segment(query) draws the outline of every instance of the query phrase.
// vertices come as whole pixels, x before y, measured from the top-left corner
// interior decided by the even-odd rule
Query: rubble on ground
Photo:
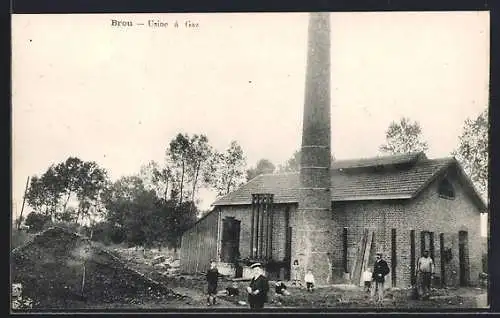
[[[120,255],[121,258],[127,261],[131,266],[139,268],[144,272],[151,276],[175,276],[180,274],[180,260],[167,249],[146,249],[142,247],[133,247],[126,249],[121,249],[115,248],[114,252]]]

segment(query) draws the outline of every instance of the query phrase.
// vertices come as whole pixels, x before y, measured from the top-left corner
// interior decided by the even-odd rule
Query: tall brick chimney
[[[309,17],[307,63],[305,89],[305,102],[304,106],[300,174],[300,186],[298,204],[298,208],[295,214],[295,232],[292,245],[293,260],[298,259],[301,270],[300,276],[303,277],[305,271],[309,269],[314,273],[316,284],[321,285],[332,283],[332,263],[331,259],[333,235],[331,233],[331,197],[330,193],[331,137],[330,110],[330,13],[311,13]]]

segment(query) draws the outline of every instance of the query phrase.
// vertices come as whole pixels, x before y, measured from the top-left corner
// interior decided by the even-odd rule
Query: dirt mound
[[[85,303],[100,303],[104,304],[118,302],[140,303],[154,299],[161,301],[179,299],[183,297],[161,284],[128,267],[120,258],[82,236],[59,227],[52,227],[35,236],[32,240],[12,251],[12,283],[22,283],[23,289],[23,296],[33,299],[39,308],[49,309],[54,308],[69,308],[84,307]]]

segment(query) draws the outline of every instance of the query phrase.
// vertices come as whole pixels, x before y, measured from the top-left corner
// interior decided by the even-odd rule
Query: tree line
[[[72,157],[56,165],[52,165],[40,176],[32,176],[26,196],[26,202],[34,210],[23,220],[31,231],[38,231],[49,224],[61,223],[82,228],[94,239],[112,243],[127,243],[131,245],[147,245],[160,244],[175,247],[179,246],[180,235],[197,220],[201,212],[197,207],[199,190],[205,188],[215,191],[218,197],[226,195],[244,183],[261,174],[299,171],[301,154],[298,150],[284,163],[276,167],[270,160],[262,158],[253,167],[247,167],[243,148],[234,140],[223,152],[218,151],[211,146],[207,137],[202,134],[189,135],[178,133],[166,147],[164,162],[151,161],[141,167],[136,175],[122,177],[114,182],[110,181],[107,171],[95,162]],[[487,109],[476,118],[466,120],[456,149],[452,152],[481,193],[486,194],[488,178],[488,113]],[[428,143],[423,140],[422,131],[419,123],[403,116],[400,120],[391,122],[386,132],[386,142],[379,147],[380,153],[397,154],[428,150]]]
[[[171,247],[178,247],[181,234],[194,223],[199,215],[197,195],[201,187],[214,190],[220,196],[227,194],[244,182],[246,159],[240,145],[234,140],[224,151],[219,152],[210,145],[207,136],[200,134],[187,135],[179,133],[170,142],[165,151],[165,159],[163,163],[152,161],[142,166],[136,175],[122,177],[114,182],[110,181],[106,170],[93,161],[85,161],[75,157],[69,157],[66,161],[51,166],[40,176],[32,176],[26,195],[26,202],[34,210],[23,220],[18,220],[19,225],[22,221],[34,232],[53,224],[61,224],[86,230],[92,238],[111,243],[127,243],[131,245],[144,245],[162,244]]]

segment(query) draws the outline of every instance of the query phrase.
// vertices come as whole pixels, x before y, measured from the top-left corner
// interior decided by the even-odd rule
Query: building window
[[[455,197],[455,192],[453,186],[449,180],[445,178],[440,183],[438,188],[439,196],[443,198],[450,199],[454,199]]]

